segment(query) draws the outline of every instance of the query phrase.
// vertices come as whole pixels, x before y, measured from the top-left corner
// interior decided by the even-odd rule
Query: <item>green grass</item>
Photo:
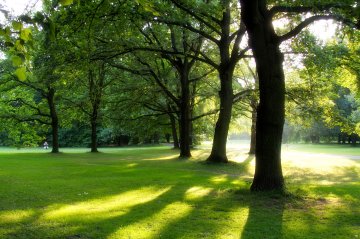
[[[250,193],[249,189],[254,169],[254,160],[242,151],[229,152],[230,158],[236,161],[226,165],[209,165],[201,162],[208,154],[208,150],[204,149],[193,151],[194,158],[186,161],[177,159],[177,152],[166,147],[147,148],[103,149],[103,153],[96,154],[86,153],[88,149],[67,149],[61,154],[53,155],[42,150],[14,150],[2,149],[0,153],[0,238],[136,238],[305,238],[360,238],[360,188],[359,177],[360,171],[359,160],[344,156],[328,158],[326,154],[309,154],[291,149],[284,153],[283,166],[289,194],[284,196],[274,193]],[[330,146],[316,152],[329,153]]]

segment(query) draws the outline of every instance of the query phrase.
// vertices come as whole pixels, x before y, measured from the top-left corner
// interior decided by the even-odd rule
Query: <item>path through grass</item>
[[[40,151],[18,153],[0,152],[0,238],[197,238],[359,238],[360,192],[359,187],[360,161],[345,157],[329,158],[319,155],[302,157],[300,152],[296,158],[293,153],[284,156],[284,172],[291,196],[283,196],[273,193],[249,193],[249,188],[254,168],[253,158],[249,157],[241,151],[230,152],[230,157],[237,161],[226,165],[208,165],[201,162],[209,154],[206,149],[194,151],[194,159],[186,161],[177,160],[177,152],[166,147],[149,148],[108,149],[98,154],[85,153],[81,150],[54,155]]]

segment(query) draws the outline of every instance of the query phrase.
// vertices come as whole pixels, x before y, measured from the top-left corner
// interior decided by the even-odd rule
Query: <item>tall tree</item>
[[[324,19],[336,19],[353,26],[360,25],[352,22],[358,20],[358,15],[353,15],[356,5],[356,1],[347,1],[343,3],[334,3],[331,1],[323,1],[306,6],[297,1],[288,2],[284,1],[274,5],[273,1],[259,0],[240,0],[241,6],[241,16],[249,34],[249,44],[252,49],[256,63],[259,80],[260,99],[257,118],[256,137],[257,144],[256,151],[256,168],[253,182],[251,186],[251,190],[261,190],[284,189],[284,183],[281,164],[281,145],[284,120],[285,86],[284,73],[282,65],[283,61],[283,55],[280,50],[280,44],[285,41],[297,35],[303,29],[310,24],[317,20]],[[273,24],[273,18],[279,14],[294,16],[294,14],[303,14],[304,19],[295,27],[287,33],[280,35],[276,34]],[[310,17],[306,16],[306,12],[310,14]],[[270,4],[273,6],[269,9]]]
[[[236,65],[245,55],[249,48],[240,46],[246,31],[244,25],[240,22],[239,13],[236,7],[230,7],[238,5],[232,1],[209,2],[209,1],[199,3],[192,1],[187,2],[175,0],[171,0],[174,6],[190,17],[184,21],[184,19],[168,18],[165,16],[155,17],[156,21],[162,22],[173,25],[177,25],[201,35],[206,41],[206,48],[201,49],[211,49],[211,51],[201,52],[196,58],[208,64],[217,70],[219,76],[220,84],[219,96],[220,100],[218,119],[216,123],[211,153],[207,160],[209,162],[228,162],[226,151],[226,145],[232,111],[232,107],[234,98],[233,81],[233,76]],[[235,25],[238,30],[233,30]],[[216,53],[211,55],[209,52]]]

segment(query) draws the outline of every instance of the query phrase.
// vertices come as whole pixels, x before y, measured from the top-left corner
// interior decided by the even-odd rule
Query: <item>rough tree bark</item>
[[[285,87],[284,74],[282,66],[283,56],[279,48],[280,43],[272,25],[272,20],[264,0],[240,0],[241,4],[241,14],[249,35],[249,43],[254,55],[259,80],[260,100],[257,113],[256,136],[256,168],[253,182],[250,189],[254,191],[263,190],[282,190],[284,186],[284,182],[281,164],[281,145],[284,119]]]

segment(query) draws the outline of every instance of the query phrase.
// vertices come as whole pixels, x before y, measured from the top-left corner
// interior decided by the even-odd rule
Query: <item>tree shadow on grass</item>
[[[269,239],[272,238],[277,239],[283,238],[283,215],[285,207],[286,200],[282,194],[276,193],[258,193],[253,193],[252,198],[249,203],[249,210],[247,220],[242,232],[240,238],[245,239],[261,239],[265,238]]]

